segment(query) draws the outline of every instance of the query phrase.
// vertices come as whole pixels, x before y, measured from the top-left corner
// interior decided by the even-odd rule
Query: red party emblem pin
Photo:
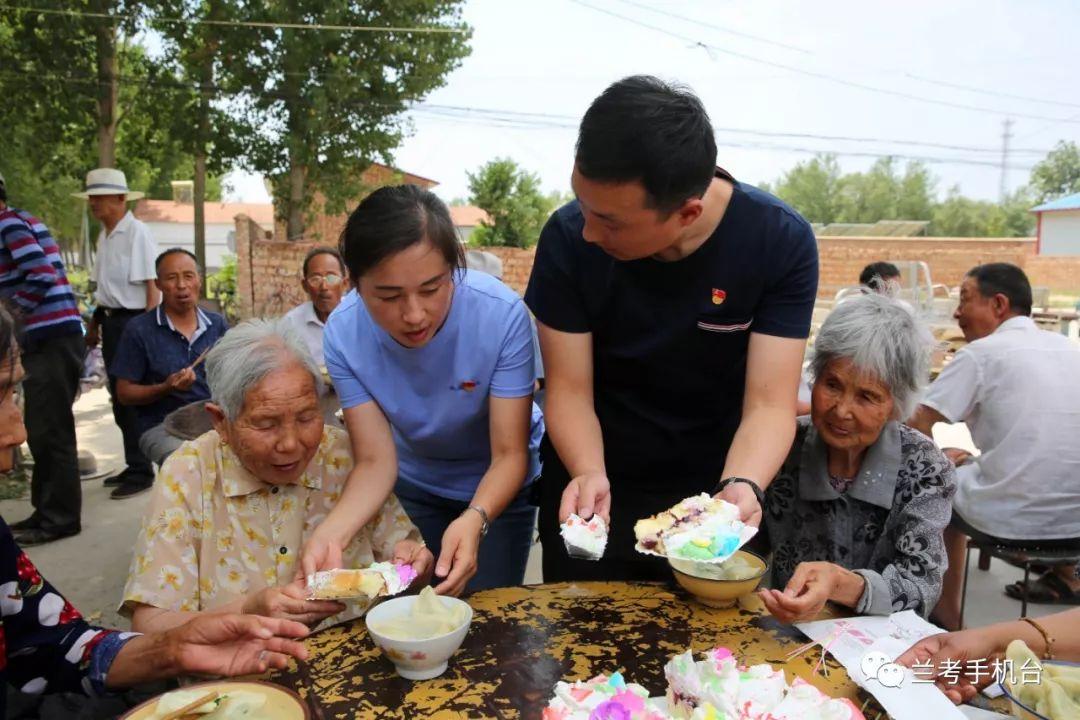
[[[476,389],[478,382],[470,380],[466,380],[461,382],[459,386],[461,390],[462,389],[468,392],[471,392]]]
[[[723,289],[713,288],[711,296],[713,304],[720,305],[725,301],[726,297],[726,293]]]

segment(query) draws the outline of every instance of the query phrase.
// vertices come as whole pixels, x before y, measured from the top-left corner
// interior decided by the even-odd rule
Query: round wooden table
[[[368,636],[362,619],[317,632],[307,642],[312,655],[307,662],[270,675],[272,681],[295,688],[310,705],[315,718],[539,718],[558,680],[586,679],[619,670],[657,696],[667,687],[662,668],[669,658],[692,647],[697,652],[717,646],[729,647],[743,664],[769,663],[786,671],[789,681],[798,674],[832,696],[853,698],[858,706],[867,698],[830,657],[827,678],[813,672],[821,651],[806,653],[785,663],[784,657],[807,641],[794,627],[783,625],[762,611],[754,596],[745,608],[714,609],[698,604],[677,588],[647,583],[593,582],[505,588],[479,592],[466,598],[475,611],[471,630],[442,677],[413,683],[399,677]],[[872,700],[866,715],[873,720],[878,709]]]

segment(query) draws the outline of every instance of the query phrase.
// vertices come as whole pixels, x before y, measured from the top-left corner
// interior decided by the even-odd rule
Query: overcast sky
[[[929,162],[941,192],[957,184],[966,195],[995,200],[999,187],[1003,120],[1013,118],[1008,188],[1025,183],[1033,163],[1059,139],[1080,140],[1080,3],[1075,0],[813,0],[469,0],[463,14],[474,30],[471,54],[413,116],[414,131],[393,158],[398,168],[439,181],[436,191],[447,200],[468,195],[467,172],[496,157],[507,156],[539,175],[546,190],[567,190],[577,121],[589,103],[607,84],[628,74],[649,73],[689,84],[702,98],[718,131],[719,161],[739,179],[753,183],[772,180],[817,151],[837,152],[844,171],[864,170],[881,153],[964,162]],[[258,178],[233,177],[237,196],[248,201],[267,199]],[[865,138],[873,141],[825,139],[798,135]]]

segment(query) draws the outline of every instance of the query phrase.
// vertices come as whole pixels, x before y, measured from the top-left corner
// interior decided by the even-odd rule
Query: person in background
[[[319,407],[320,373],[298,332],[287,319],[249,320],[230,330],[207,355],[206,372],[212,399],[207,405],[215,429],[181,446],[162,466],[145,512],[120,610],[131,617],[134,630],[161,631],[180,625],[196,613],[242,612],[294,620],[313,626],[336,614],[335,623],[366,612],[367,604],[307,600],[308,591],[297,562],[303,544],[338,502],[353,464],[345,431],[325,425]],[[374,520],[351,540],[335,567],[364,568],[377,561],[412,564],[422,585],[430,575],[433,555],[420,541],[420,534],[393,495],[380,495]]]
[[[100,167],[87,173],[85,190],[73,196],[88,200],[91,215],[102,224],[91,280],[96,283],[94,316],[87,329],[86,342],[90,348],[101,342],[114,418],[123,436],[126,467],[117,475],[106,479],[105,485],[119,487],[124,496],[137,493],[153,482],[153,467],[139,449],[139,424],[135,407],[120,403],[117,392],[117,379],[111,370],[125,325],[134,317],[158,306],[159,294],[154,282],[157,247],[147,227],[127,210],[127,202],[143,197],[144,193],[128,189],[123,171]]]
[[[543,418],[532,400],[535,376],[529,311],[519,296],[489,274],[465,269],[463,251],[446,206],[435,195],[412,184],[380,188],[367,197],[348,218],[340,245],[354,288],[328,323],[324,342],[328,369],[342,404],[356,462],[340,501],[307,543],[302,558],[304,573],[336,566],[341,547],[370,520],[372,509],[393,489],[436,556],[437,593],[457,595],[461,591],[522,584],[537,513],[527,497],[539,471],[537,449],[543,430]]]
[[[767,490],[762,539],[772,550],[772,589],[759,592],[768,610],[785,624],[813,619],[830,600],[861,614],[886,614],[912,609],[924,617],[936,606],[947,561],[941,533],[948,523],[955,486],[953,466],[931,440],[899,423],[910,414],[926,381],[934,340],[928,329],[893,299],[873,292],[846,299],[831,312],[817,334],[810,372],[813,382],[810,418],[799,418],[797,435],[786,462]]]
[[[219,675],[249,675],[286,667],[290,658],[307,659],[307,650],[298,640],[309,633],[304,624],[254,615],[222,614],[199,617],[166,632],[142,635],[93,626],[42,576],[14,538],[6,522],[0,516],[0,585],[3,595],[3,621],[0,625],[0,679],[29,695],[60,692],[100,695],[125,687],[188,674]],[[15,389],[27,376],[20,361],[15,320],[0,303],[0,473],[12,468],[14,449],[26,439],[27,432],[15,398]],[[0,717],[6,717],[6,693],[0,692]]]
[[[72,407],[78,391],[85,350],[81,316],[58,247],[45,224],[24,210],[9,206],[5,179],[0,175],[0,295],[20,317],[22,328],[22,362],[28,376],[23,383],[28,443],[35,462],[31,480],[32,515],[10,526],[22,546],[39,545],[81,532],[81,486],[78,466],[75,422]]]
[[[542,448],[540,526],[545,580],[667,578],[670,572],[663,561],[634,552],[634,521],[661,511],[688,496],[707,491],[738,505],[743,519],[755,525],[760,521],[762,492],[782,465],[795,436],[797,388],[818,282],[818,252],[811,226],[780,200],[738,180],[718,166],[713,125],[701,102],[687,89],[647,76],[632,76],[612,84],[592,103],[581,122],[571,182],[577,199],[554,212],[541,233],[525,298],[538,323],[545,373],[547,435]],[[568,556],[558,527],[573,512],[586,519],[596,513],[609,522],[611,540],[601,561],[576,560]]]
[[[126,326],[113,361],[112,372],[117,379],[116,388],[120,403],[136,408],[140,436],[139,447],[144,456],[160,467],[166,458],[180,446],[182,440],[167,431],[162,422],[169,413],[191,403],[211,399],[204,366],[200,360],[227,331],[227,323],[221,315],[201,309],[197,304],[200,297],[201,277],[194,255],[185,249],[173,248],[160,253],[155,262],[156,274],[155,284],[162,295],[162,301],[154,311],[135,317]],[[149,488],[150,484],[128,483],[114,490],[111,497],[118,500]]]
[[[878,261],[865,266],[858,277],[860,286],[879,288],[883,290],[893,286],[898,286],[901,279],[901,273],[895,264],[884,261]]]
[[[292,309],[285,315],[297,328],[302,335],[315,362],[321,367],[325,367],[323,336],[325,324],[330,314],[340,304],[343,294],[348,290],[345,266],[338,250],[328,247],[315,247],[308,252],[302,266],[302,286],[310,299]]]
[[[1080,633],[1076,629],[1080,622],[1080,608],[1041,617],[1036,620],[1024,619],[1003,622],[979,628],[936,634],[919,641],[897,658],[896,662],[914,669],[916,665],[934,668],[937,685],[954,704],[966,703],[993,680],[994,675],[992,671],[994,661],[1003,659],[1008,645],[1015,640],[1022,640],[1039,657],[1080,663]]]
[[[958,629],[967,537],[1006,546],[1038,546],[1044,548],[1080,548],[1080,401],[1080,350],[1063,335],[1039,329],[1031,318],[1032,293],[1029,280],[1020,268],[1006,263],[991,263],[973,268],[964,279],[955,316],[968,344],[959,350],[927,392],[908,424],[930,437],[935,423],[966,423],[981,454],[975,457],[959,449],[944,450],[957,466],[957,488],[951,524],[944,533],[950,561],[942,596],[933,618],[945,629]],[[1071,566],[1049,570],[1027,588],[1030,602],[1080,604],[1080,582]],[[1023,589],[1019,582],[1007,587],[1008,595],[1019,598]]]

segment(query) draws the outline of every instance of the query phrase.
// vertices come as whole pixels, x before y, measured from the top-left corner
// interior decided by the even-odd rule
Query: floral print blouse
[[[157,477],[135,549],[120,611],[130,616],[136,602],[174,611],[209,611],[262,588],[289,584],[294,578],[298,556],[303,544],[339,499],[353,465],[347,433],[327,425],[316,454],[295,485],[277,486],[261,481],[246,470],[232,451],[214,430],[184,444],[165,461]],[[395,543],[407,538],[420,541],[419,533],[394,495],[390,495],[377,516],[354,537],[342,556],[345,567],[363,567],[377,561],[391,560]],[[367,607],[350,603],[345,611],[324,622],[330,624],[361,615]]]
[[[930,439],[915,430],[895,422],[887,423],[877,441],[867,450],[857,476],[840,493],[829,480],[826,447],[807,417],[802,417],[792,449],[780,472],[767,489],[763,529],[773,552],[772,587],[783,588],[801,561],[828,561],[862,575],[867,583],[855,610],[859,614],[888,614],[912,608],[925,618],[938,601],[947,564],[943,533],[951,517],[951,504],[955,489],[955,472],[952,464]]]
[[[52,692],[73,692],[94,695],[104,694],[107,671],[122,647],[136,633],[122,633],[89,625],[82,616],[39,572],[24,551],[19,548],[7,524],[0,517],[0,718],[6,717],[6,681],[22,692],[34,695]]]

